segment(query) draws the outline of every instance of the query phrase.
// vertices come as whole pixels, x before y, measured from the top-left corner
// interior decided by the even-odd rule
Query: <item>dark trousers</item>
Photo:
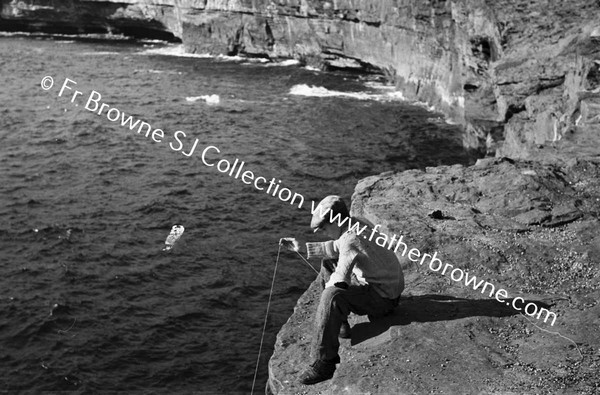
[[[368,315],[372,317],[379,317],[387,315],[397,306],[400,298],[393,300],[381,296],[369,285],[360,285],[353,274],[352,283],[347,289],[335,287],[323,288],[335,267],[335,261],[323,260],[321,267],[320,278],[323,289],[316,315],[316,336],[313,342],[313,355],[316,359],[325,360],[334,360],[339,361],[339,343],[338,336],[342,322],[346,321],[350,312],[360,315]]]

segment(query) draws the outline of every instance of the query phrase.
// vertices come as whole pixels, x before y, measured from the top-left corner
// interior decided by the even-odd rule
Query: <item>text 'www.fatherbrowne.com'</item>
[[[82,91],[75,89],[78,83],[69,78],[65,78],[58,93],[58,97],[70,99],[70,103],[76,107],[85,101],[84,108],[94,114],[106,117],[108,121],[115,123],[128,130],[144,136],[155,143],[168,144],[170,149],[187,157],[191,157],[198,152],[204,165],[213,168],[235,179],[240,179],[243,183],[292,205],[296,205],[299,209],[303,208],[305,200],[303,196],[281,185],[281,180],[261,176],[250,170],[245,169],[246,163],[236,158],[234,161],[219,157],[221,151],[216,145],[209,145],[202,149],[198,147],[199,139],[190,139],[184,131],[178,130],[170,134],[159,128],[152,127],[150,123],[138,119],[102,101],[102,95],[94,90],[86,94]],[[348,226],[348,230],[371,240],[376,236],[375,243],[380,246],[399,253],[414,262],[419,262],[422,266],[429,257],[429,270],[447,275],[456,282],[462,282],[476,291],[480,288],[483,295],[489,287],[489,297],[494,297],[498,302],[510,305],[516,310],[538,319],[545,315],[544,322],[551,318],[553,326],[558,315],[546,309],[538,307],[535,303],[528,303],[521,297],[513,298],[510,303],[506,289],[496,289],[493,284],[483,280],[477,281],[476,277],[448,263],[443,264],[437,257],[437,251],[433,255],[421,253],[416,247],[409,249],[402,236],[394,234],[390,237],[378,230],[382,225],[376,225],[372,228],[357,222],[352,223],[352,218],[342,218],[339,214],[335,216],[329,211],[331,223],[337,222],[340,227]],[[52,76],[44,76],[41,81],[42,90],[50,91],[54,85],[54,80]],[[313,200],[310,207],[313,215],[317,209]],[[328,214],[328,210],[320,213],[323,218]]]
[[[329,209],[324,210],[313,202],[312,209],[312,215],[318,210],[322,218],[328,215],[331,223],[337,223],[339,227],[347,226],[348,230],[372,242],[374,237],[376,244],[403,256],[407,256],[410,261],[417,262],[421,265],[427,264],[430,270],[448,276],[454,281],[461,283],[464,279],[464,286],[471,287],[476,291],[480,290],[482,294],[488,293],[489,297],[493,297],[499,302],[511,306],[516,310],[536,319],[544,318],[545,323],[552,317],[551,324],[553,326],[558,315],[532,302],[527,303],[522,297],[509,298],[506,290],[502,288],[498,289],[492,284],[483,280],[478,281],[476,276],[471,275],[467,272],[448,263],[443,263],[437,256],[437,251],[432,254],[423,254],[416,248],[410,248],[403,240],[404,236],[394,234],[390,237],[385,233],[378,231],[379,224],[371,228],[367,225],[354,220],[354,223],[350,217],[343,217],[338,213],[334,215]]]

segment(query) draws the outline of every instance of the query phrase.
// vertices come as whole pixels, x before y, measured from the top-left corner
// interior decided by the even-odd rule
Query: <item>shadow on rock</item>
[[[504,304],[494,299],[468,299],[442,295],[422,295],[403,298],[399,306],[390,315],[376,319],[370,322],[358,323],[352,327],[352,345],[358,344],[383,333],[393,326],[409,325],[414,322],[424,322],[447,321],[476,316],[499,317],[506,317],[522,313],[512,307],[512,299],[506,299]],[[552,307],[545,302],[529,300],[523,302],[519,301],[518,306],[522,308],[529,303],[533,303],[540,308],[547,308]]]

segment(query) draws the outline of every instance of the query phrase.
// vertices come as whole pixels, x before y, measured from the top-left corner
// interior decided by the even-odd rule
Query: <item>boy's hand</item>
[[[289,251],[298,252],[300,248],[299,242],[294,238],[290,237],[285,237],[287,238],[281,238],[279,242],[280,246],[281,245]]]

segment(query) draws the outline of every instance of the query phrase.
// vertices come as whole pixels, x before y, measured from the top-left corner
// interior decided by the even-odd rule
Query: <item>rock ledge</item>
[[[567,393],[592,394],[600,391],[600,304],[600,235],[600,159],[573,160],[567,164],[545,164],[504,159],[484,159],[472,167],[446,166],[379,175],[364,179],[357,185],[353,198],[352,213],[384,226],[386,232],[404,235],[410,247],[429,253],[437,252],[440,259],[507,291],[510,298],[519,296],[557,314],[555,325],[524,315],[484,294],[401,257],[407,280],[405,297],[392,316],[372,323],[365,317],[350,316],[354,334],[351,340],[342,341],[341,362],[333,379],[313,386],[302,386],[295,381],[297,374],[308,363],[313,317],[319,294],[314,282],[298,302],[293,314],[279,333],[269,367],[269,387],[274,394],[458,393],[483,394],[510,393]],[[572,341],[547,331],[559,333]]]

